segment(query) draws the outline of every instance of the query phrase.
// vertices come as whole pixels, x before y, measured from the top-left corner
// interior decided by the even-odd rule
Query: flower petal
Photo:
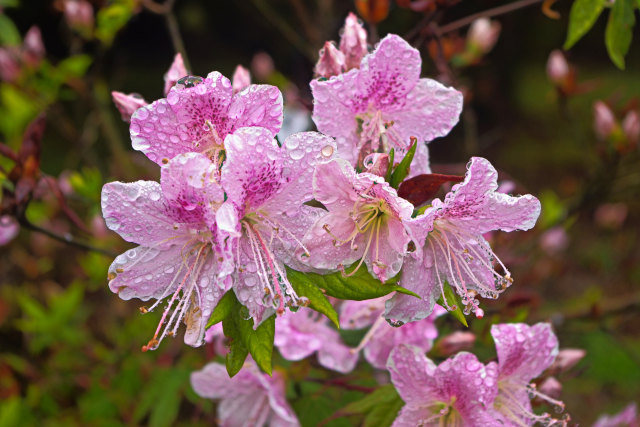
[[[416,259],[412,257],[408,257],[404,263],[403,275],[399,284],[407,289],[416,293],[423,298],[419,298],[409,295],[396,293],[385,305],[386,309],[384,315],[386,319],[391,319],[405,323],[423,319],[430,315],[434,309],[435,301],[440,292],[439,288],[434,279],[434,274],[431,267],[427,267],[422,258]]]
[[[347,266],[351,264],[362,257],[365,246],[361,235],[357,236],[353,246],[350,242],[343,243],[355,231],[355,223],[351,219],[340,214],[334,214],[330,212],[319,218],[303,238],[303,243],[309,252],[310,256],[304,260],[309,265],[315,268],[322,269],[335,269],[340,265]]]
[[[281,92],[277,87],[270,85],[250,85],[234,96],[228,111],[229,119],[231,123],[230,132],[243,127],[259,126],[268,129],[275,136],[280,130],[283,120],[283,101]]]
[[[177,53],[170,67],[164,77],[165,84],[164,88],[164,92],[165,96],[169,93],[170,89],[175,85],[178,80],[188,75],[189,73],[186,68],[182,57],[180,53]]]

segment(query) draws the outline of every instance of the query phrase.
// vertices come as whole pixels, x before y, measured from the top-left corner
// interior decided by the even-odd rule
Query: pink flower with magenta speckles
[[[521,426],[526,425],[533,425],[539,422],[549,426],[554,425],[566,425],[566,420],[554,420],[550,414],[539,415],[532,412],[530,396],[535,396],[561,409],[565,408],[564,404],[536,390],[535,386],[530,383],[551,365],[558,353],[558,341],[549,324],[539,323],[533,326],[518,324],[500,324],[492,326],[491,333],[495,342],[498,358],[498,394],[494,403],[495,410],[503,416],[505,425]]]
[[[317,352],[318,362],[326,368],[343,373],[347,373],[353,370],[359,356],[342,342],[338,331],[328,326],[328,319],[319,313],[307,308],[302,308],[297,312],[289,312],[277,318],[274,344],[285,359],[294,361],[303,359]]]
[[[421,349],[412,346],[400,345],[392,351],[387,366],[390,373],[392,382],[405,403],[392,427],[442,426],[488,427],[498,425],[492,405],[497,393],[497,367],[494,362],[484,366],[473,354],[462,352],[438,365],[426,357]]]
[[[217,72],[212,72],[205,79],[195,76],[183,78],[169,92],[166,97],[137,110],[131,118],[130,131],[133,149],[142,151],[153,161],[161,165],[177,155],[186,152],[198,152],[206,154],[217,163],[223,161],[219,156],[224,147],[224,141],[227,135],[242,127],[259,126],[269,130],[273,136],[279,131],[282,123],[282,95],[276,87],[268,85],[252,85],[234,95],[231,81]]]
[[[226,272],[233,277],[233,288],[239,301],[247,307],[256,326],[275,311],[282,315],[286,305],[303,305],[286,277],[284,264],[296,267],[295,251],[299,249],[307,253],[301,238],[322,210],[304,205],[304,201],[312,200],[311,183],[315,165],[331,159],[335,151],[335,141],[330,138],[315,132],[298,133],[288,137],[280,148],[269,129],[246,127],[238,130],[227,137],[224,143],[226,158],[221,174],[221,181],[227,198],[216,214],[217,225],[223,232],[220,240],[227,259],[231,260]]]
[[[345,301],[341,307],[340,322],[344,329],[359,329],[365,327],[370,327],[363,339],[354,351],[357,352],[363,350],[365,359],[373,366],[379,369],[385,369],[388,358],[393,348],[401,344],[405,344],[415,346],[425,352],[429,351],[432,347],[434,339],[439,335],[435,325],[435,319],[447,311],[436,305],[432,314],[423,320],[399,326],[391,326],[383,317],[385,302],[389,296],[376,299],[361,301]]]
[[[312,267],[320,269],[342,269],[360,258],[360,263],[348,275],[353,274],[364,263],[372,274],[384,281],[394,276],[399,272],[411,238],[405,224],[411,217],[414,205],[397,196],[397,192],[381,177],[367,173],[358,174],[348,162],[341,158],[316,166],[313,181],[313,197],[325,206],[329,212],[319,218],[304,237],[303,242],[311,255],[302,260]]]
[[[219,400],[217,408],[218,414],[218,422],[221,427],[252,427],[259,426],[282,427],[297,427],[299,423],[294,412],[285,400],[285,385],[284,380],[278,372],[274,372],[272,377],[259,371],[256,364],[252,361],[246,363],[242,370],[230,379],[224,365],[217,363],[210,363],[201,370],[191,374],[191,384],[195,392],[202,397]]]
[[[123,299],[138,298],[142,300],[157,299],[151,308],[140,309],[145,312],[155,309],[164,300],[169,300],[153,339],[143,349],[155,349],[164,337],[175,335],[181,322],[185,322],[187,326],[184,339],[187,344],[197,347],[203,343],[206,323],[214,307],[229,286],[229,282],[219,278],[219,252],[216,245],[216,211],[224,199],[224,193],[217,179],[217,168],[206,156],[196,153],[186,153],[175,158],[161,169],[161,182],[141,181],[130,183],[114,182],[106,184],[102,191],[102,210],[107,226],[126,240],[140,245],[118,256],[109,268],[109,288]]]
[[[340,155],[355,165],[360,162],[371,152],[395,150],[397,160],[401,159],[409,148],[411,136],[417,138],[419,143],[410,176],[429,172],[428,149],[424,143],[447,134],[457,122],[462,106],[462,94],[431,79],[420,78],[421,60],[419,52],[397,35],[388,35],[379,43],[374,51],[363,58],[359,69],[354,69],[326,80],[313,80],[311,84],[314,100],[313,119],[319,131],[336,138]]]
[[[493,230],[511,231],[518,230],[527,230],[533,227],[540,213],[540,202],[531,195],[514,197],[498,192],[497,172],[487,160],[482,158],[471,158],[464,182],[455,185],[442,201],[435,198],[425,213],[408,222],[413,234],[422,247],[407,259],[400,284],[420,295],[422,299],[398,294],[387,302],[386,318],[406,322],[418,320],[429,315],[438,296],[443,294],[445,285],[451,286],[461,297],[467,314],[472,311],[480,318],[483,313],[475,296],[495,298],[513,282],[509,271],[491,249],[483,234]],[[498,273],[494,268],[495,261],[503,268],[504,273]]]

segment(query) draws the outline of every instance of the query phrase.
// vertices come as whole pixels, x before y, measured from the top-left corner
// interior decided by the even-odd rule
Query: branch
[[[151,12],[165,17],[167,27],[172,43],[175,52],[180,53],[186,68],[192,70],[190,62],[187,55],[183,40],[180,34],[179,27],[176,17],[173,11],[173,7],[176,1],[177,0],[167,0],[164,4],[159,4],[151,0],[142,0],[142,3],[145,8]]]
[[[520,0],[515,2],[480,12],[450,23],[444,25],[439,28],[442,34],[457,30],[469,25],[474,21],[480,18],[489,18],[505,14],[543,1],[544,0]]]

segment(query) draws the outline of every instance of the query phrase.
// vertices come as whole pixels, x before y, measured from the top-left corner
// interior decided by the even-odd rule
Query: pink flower
[[[504,418],[506,422],[516,425],[532,425],[539,422],[549,425],[563,424],[560,420],[555,420],[548,414],[538,415],[532,412],[530,400],[533,395],[563,410],[564,404],[536,390],[535,386],[529,383],[552,364],[558,352],[558,341],[549,324],[539,323],[533,326],[529,326],[525,324],[500,324],[492,326],[491,333],[495,341],[498,358],[498,394],[495,400],[494,407]]]
[[[118,256],[109,268],[109,288],[125,300],[136,298],[143,300],[156,299],[152,307],[140,309],[144,312],[153,310],[166,298],[170,298],[154,336],[144,350],[156,348],[165,336],[174,336],[183,319],[187,326],[184,339],[187,344],[197,347],[203,343],[206,323],[214,307],[230,285],[218,277],[218,259],[220,255],[215,244],[217,231],[215,223],[216,209],[224,201],[224,194],[220,185],[216,180],[217,168],[206,156],[196,153],[188,153],[175,157],[161,171],[161,182],[139,181],[132,183],[113,182],[105,185],[102,191],[102,210],[108,228],[117,232],[123,239],[140,245]]]
[[[638,415],[636,403],[630,403],[617,414],[609,416],[610,415],[603,415],[599,417],[592,427],[640,427],[640,418]]]
[[[569,79],[570,75],[570,67],[562,51],[556,49],[551,52],[548,59],[546,68],[548,79],[558,87],[564,87]]]
[[[90,30],[94,24],[93,8],[89,2],[85,0],[65,0],[63,4],[64,17],[68,25],[73,28],[83,31]]]
[[[177,53],[174,58],[174,60],[166,74],[164,76],[165,85],[164,86],[164,92],[165,96],[169,94],[170,90],[174,87],[177,82],[184,77],[189,75],[189,73],[185,66],[183,59],[180,53]]]
[[[430,316],[420,321],[409,323],[399,327],[393,326],[386,322],[383,316],[386,300],[390,297],[386,296],[378,299],[359,301],[346,301],[342,304],[340,322],[344,329],[356,329],[371,326],[354,352],[364,350],[364,357],[374,368],[385,369],[391,350],[401,344],[412,345],[420,349],[423,353],[428,351],[432,348],[433,340],[437,337],[438,333],[434,323],[436,318],[447,312],[438,305]]]
[[[343,28],[339,46],[341,51],[344,55],[346,71],[359,67],[362,59],[368,52],[367,43],[367,33],[355,14],[350,12],[347,17]]]
[[[501,26],[499,22],[491,20],[487,18],[478,18],[471,25],[467,37],[467,41],[472,49],[482,54],[486,54],[493,48],[497,41],[501,30]]]
[[[560,373],[568,370],[575,366],[581,360],[586,356],[586,351],[581,349],[568,348],[560,350],[558,354],[553,363],[549,369],[553,373]]]
[[[267,129],[274,135],[279,131],[282,123],[282,95],[276,87],[268,85],[252,85],[234,96],[231,81],[217,72],[212,72],[204,79],[192,76],[181,79],[169,92],[166,99],[160,99],[143,108],[138,109],[131,118],[130,132],[133,148],[144,152],[149,159],[161,165],[178,154],[189,152],[205,153],[217,163],[221,160],[217,156],[223,148],[225,137],[241,127],[260,126]]]
[[[344,70],[345,62],[344,54],[336,48],[333,42],[327,41],[319,53],[319,59],[315,67],[315,75],[326,78],[340,74]]]
[[[328,325],[328,319],[319,313],[307,308],[302,308],[296,312],[289,312],[277,318],[274,344],[285,359],[295,361],[304,359],[312,354],[317,353],[319,363],[326,368],[343,373],[347,373],[353,370],[357,362],[358,356],[356,352],[352,352],[350,348],[342,343],[339,333]]]
[[[282,427],[290,427],[299,426],[296,416],[285,399],[285,385],[284,380],[278,372],[274,372],[272,377],[259,371],[255,363],[246,363],[242,371],[230,379],[224,366],[218,363],[210,363],[201,370],[191,373],[191,384],[195,392],[203,398],[220,400],[217,406],[218,416],[218,422],[221,427],[252,427],[259,426]]]
[[[23,55],[22,58],[24,62],[33,67],[39,64],[45,56],[45,47],[43,43],[41,32],[38,27],[34,26],[27,31],[24,37],[22,51]]]
[[[610,137],[615,130],[617,123],[614,115],[608,105],[601,101],[596,101],[593,106],[594,116],[594,130],[596,134],[601,140],[605,140]]]
[[[420,143],[415,156],[410,176],[429,172],[428,149],[422,142],[446,135],[457,122],[462,106],[462,94],[431,79],[420,79],[421,60],[419,52],[397,35],[388,35],[377,46],[374,52],[363,58],[359,69],[354,69],[326,80],[313,80],[311,84],[314,100],[313,119],[319,131],[336,138],[340,155],[355,165],[372,152],[395,150],[397,161],[403,157],[409,147],[411,137],[416,137]]]
[[[470,332],[456,331],[438,340],[434,349],[439,355],[448,356],[464,350],[468,350],[472,348],[476,340],[476,335]]]
[[[484,366],[473,354],[462,352],[436,366],[433,361],[424,356],[422,350],[412,346],[400,345],[392,351],[387,366],[391,376],[391,381],[406,404],[401,410],[392,427],[438,426],[442,425],[453,426],[482,427],[497,425],[492,405],[497,393],[497,367],[494,362]]]
[[[20,227],[16,220],[12,216],[5,215],[0,217],[0,246],[6,245],[18,235]]]
[[[640,113],[635,110],[630,110],[625,116],[622,122],[622,128],[625,136],[630,144],[637,144],[640,138]]]
[[[311,187],[313,171],[317,164],[331,159],[335,151],[335,142],[330,138],[315,132],[298,133],[287,138],[280,148],[270,130],[263,128],[242,128],[227,137],[224,142],[226,158],[221,174],[221,180],[227,199],[217,212],[217,225],[223,232],[220,242],[225,252],[225,257],[231,261],[226,271],[233,276],[234,283],[233,288],[240,302],[248,308],[256,326],[275,311],[283,315],[285,305],[302,305],[286,277],[283,264],[296,267],[295,253],[298,248],[308,253],[300,239],[322,210],[303,205],[304,201],[312,200]]]
[[[404,223],[410,220],[414,205],[397,196],[397,192],[381,177],[367,173],[357,174],[351,165],[345,160],[337,159],[317,166],[313,178],[313,197],[325,206],[329,212],[319,218],[305,236],[303,242],[311,255],[303,260],[310,266],[320,269],[342,269],[360,258],[360,263],[348,274],[353,274],[364,262],[372,274],[384,281],[394,276],[399,272],[411,238]]]
[[[240,65],[239,64],[236,68],[232,77],[232,86],[234,94],[240,92],[251,85],[251,78],[249,70]]]
[[[484,297],[495,298],[513,282],[509,271],[491,249],[483,234],[493,230],[511,231],[518,230],[527,230],[533,227],[540,213],[540,202],[531,195],[514,197],[497,192],[497,172],[486,159],[475,157],[469,163],[464,182],[454,185],[443,201],[435,199],[425,213],[408,222],[419,248],[405,263],[401,285],[421,295],[422,299],[404,295],[396,295],[388,301],[385,317],[404,322],[419,320],[429,315],[438,296],[443,294],[446,281],[461,297],[467,314],[472,311],[480,318],[483,313],[476,298],[478,294]],[[505,270],[502,274],[494,270],[495,261]]]
[[[121,114],[122,120],[126,122],[130,122],[131,117],[136,110],[148,104],[146,100],[140,95],[135,93],[127,94],[120,92],[116,91],[112,91],[112,98],[115,105]]]

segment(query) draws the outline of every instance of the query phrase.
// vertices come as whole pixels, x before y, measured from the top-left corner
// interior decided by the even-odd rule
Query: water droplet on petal
[[[326,159],[327,158],[331,157],[334,151],[334,148],[330,145],[326,145],[328,146],[323,147],[321,151],[322,157],[323,155]]]

